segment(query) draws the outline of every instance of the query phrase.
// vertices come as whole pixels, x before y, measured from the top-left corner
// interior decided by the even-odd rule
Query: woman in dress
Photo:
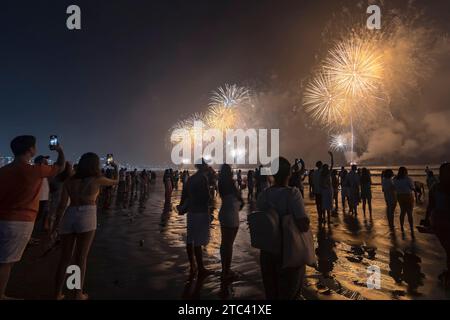
[[[327,164],[324,164],[321,169],[320,176],[320,184],[322,199],[322,207],[321,216],[319,217],[319,221],[325,224],[325,213],[327,217],[327,223],[330,224],[331,222],[331,212],[333,208],[333,188],[331,179],[331,175],[332,169],[331,171]]]
[[[221,227],[221,245],[220,250],[222,265],[222,278],[227,279],[233,277],[233,274],[230,270],[232,260],[233,246],[238,230],[240,222],[239,217],[239,212],[242,208],[244,204],[240,191],[236,186],[233,176],[231,166],[225,164],[221,167],[218,184],[219,192],[222,202],[219,214],[219,219]]]

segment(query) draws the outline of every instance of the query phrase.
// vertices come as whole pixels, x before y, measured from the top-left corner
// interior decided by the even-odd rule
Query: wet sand
[[[238,280],[221,287],[220,276],[220,230],[215,209],[216,218],[212,224],[211,241],[205,251],[205,262],[215,273],[202,281],[188,281],[188,263],[185,251],[185,216],[179,216],[175,211],[164,214],[164,199],[162,183],[160,177],[152,187],[145,209],[139,209],[137,202],[132,209],[115,209],[99,213],[97,234],[89,257],[86,287],[91,299],[263,299],[264,295],[258,262],[258,250],[251,247],[246,217],[253,208],[248,203],[241,212],[241,226],[235,243],[232,269],[238,273]],[[408,230],[403,238],[399,228],[398,207],[396,213],[396,229],[394,233],[390,233],[385,216],[385,208],[380,186],[376,185],[373,189],[373,219],[364,218],[361,206],[357,219],[343,214],[340,208],[337,216],[333,217],[331,226],[319,230],[314,202],[306,195],[306,207],[311,219],[311,223],[316,242],[319,263],[317,269],[308,267],[305,282],[304,299],[400,299],[449,299],[450,295],[443,290],[437,276],[445,269],[445,253],[434,235],[416,232],[416,240],[411,238]],[[58,247],[42,257],[46,249],[43,244],[28,247],[22,261],[15,266],[7,292],[9,296],[31,299],[51,299],[57,260],[59,253]],[[381,271],[381,290],[373,290],[366,288],[367,268],[370,264],[378,266]],[[415,225],[424,217],[425,204],[418,204],[415,208]],[[174,192],[172,205],[178,204],[181,190]],[[216,207],[220,207],[220,201],[217,197]]]

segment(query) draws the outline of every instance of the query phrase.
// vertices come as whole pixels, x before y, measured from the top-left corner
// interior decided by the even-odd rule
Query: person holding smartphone
[[[55,298],[58,300],[64,299],[63,288],[65,282],[66,270],[74,256],[74,263],[81,268],[81,289],[75,291],[75,299],[80,300],[84,300],[88,299],[88,295],[83,292],[83,288],[87,263],[87,258],[95,233],[97,226],[97,208],[96,203],[101,187],[109,187],[117,185],[119,181],[117,165],[113,162],[110,163],[114,170],[112,178],[108,178],[101,174],[100,163],[100,159],[96,153],[86,153],[80,159],[78,163],[75,175],[66,181],[56,215],[55,227],[53,232],[59,231],[61,238],[61,244],[62,250],[56,276]],[[70,204],[67,208],[67,206],[70,198]]]
[[[43,183],[43,179],[55,176],[63,171],[65,167],[65,159],[63,151],[59,144],[54,145],[53,150],[58,153],[58,159],[54,165],[42,164],[31,165],[30,161],[36,154],[36,137],[27,135],[17,137],[12,140],[10,145],[14,156],[14,161],[0,169],[0,299],[5,299],[5,292],[12,268],[15,263],[21,260],[22,255],[31,237],[37,215],[39,209],[40,191]]]

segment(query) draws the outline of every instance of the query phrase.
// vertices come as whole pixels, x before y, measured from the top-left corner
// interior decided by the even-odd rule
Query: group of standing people
[[[0,298],[6,299],[5,293],[11,270],[14,264],[20,260],[35,228],[35,221],[43,207],[42,201],[49,201],[48,211],[55,221],[46,224],[48,234],[52,236],[56,233],[60,236],[62,250],[56,275],[54,295],[56,299],[63,299],[64,295],[62,291],[68,265],[73,261],[79,266],[81,273],[81,288],[75,291],[75,299],[87,300],[87,295],[83,290],[87,258],[97,227],[97,198],[102,187],[115,186],[118,182],[117,167],[113,162],[114,178],[107,178],[101,173],[99,157],[93,153],[84,154],[74,168],[66,162],[62,146],[56,145],[51,148],[59,154],[55,164],[51,165],[41,159],[48,157],[39,156],[34,165],[30,164],[37,152],[35,136],[18,136],[12,140],[10,145],[14,156],[14,161],[0,169]],[[51,189],[51,200],[42,200],[41,192],[46,190],[47,181],[51,181],[47,188]]]
[[[116,207],[125,209],[133,206],[134,202],[138,200],[141,208],[145,208],[145,202],[148,197],[150,190],[150,186],[156,181],[156,173],[153,171],[148,171],[145,169],[139,172],[137,169],[130,171],[122,167],[119,171],[119,182],[117,187],[112,187],[102,188],[99,198],[99,202],[104,204],[103,208],[106,209],[110,208],[112,200],[114,194],[116,194]],[[105,176],[111,178],[113,171],[108,167]]]
[[[59,154],[54,165],[49,165],[46,157],[36,157],[36,139],[32,136],[19,136],[11,141],[11,149],[15,157],[14,161],[0,169],[0,298],[4,298],[12,266],[21,259],[24,251],[32,236],[36,221],[42,221],[43,228],[50,236],[59,235],[61,242],[61,252],[55,277],[54,299],[64,299],[64,284],[68,265],[73,262],[81,268],[81,288],[75,291],[75,298],[83,300],[89,297],[83,290],[87,264],[87,259],[97,228],[97,210],[100,203],[99,195],[109,189],[112,193],[117,192],[116,200],[118,207],[130,206],[130,201],[138,195],[145,197],[156,177],[155,172],[119,170],[115,163],[110,163],[109,173],[102,172],[100,158],[94,153],[85,153],[75,166],[66,163],[62,147],[58,145],[52,148]],[[339,172],[333,169],[334,164],[333,155],[330,151],[330,165],[316,162],[316,169],[307,174],[304,161],[296,159],[293,165],[283,157],[278,158],[279,170],[273,177],[261,174],[262,167],[247,172],[248,200],[256,200],[256,209],[262,212],[275,211],[281,222],[287,215],[291,215],[299,232],[308,232],[310,221],[305,209],[303,182],[309,176],[310,189],[315,199],[320,225],[330,222],[331,213],[337,212],[339,188],[343,210],[348,203],[350,213],[356,216],[358,205],[362,202],[364,215],[367,209],[372,217],[371,191],[372,179],[369,169],[359,169],[353,164],[349,173],[343,167]],[[181,172],[166,170],[163,177],[165,189],[166,202],[171,203],[172,191],[177,188],[180,179],[183,187],[179,214],[187,214],[187,230],[186,249],[190,265],[190,276],[204,277],[212,273],[203,262],[203,247],[209,243],[213,201],[217,192],[221,199],[219,218],[221,233],[220,251],[222,267],[222,281],[231,281],[237,277],[232,268],[233,246],[241,224],[240,212],[245,204],[242,195],[245,180],[240,171],[235,179],[231,165],[223,164],[218,174],[202,160],[196,167],[197,171],[191,176],[187,170]],[[447,267],[450,268],[450,164],[443,164],[440,169],[439,179],[427,168],[427,184],[430,190],[426,221],[431,225],[447,254]],[[294,299],[301,291],[306,264],[283,268],[283,255],[260,250],[261,273],[267,299]],[[382,172],[382,188],[386,203],[388,223],[393,229],[396,204],[400,205],[400,227],[404,233],[404,221],[407,216],[412,236],[414,236],[413,212],[415,186],[405,167],[400,167],[396,176],[391,169]],[[447,286],[449,282],[448,269],[442,275]],[[34,164],[29,164],[34,157]]]
[[[54,298],[60,300],[65,298],[63,289],[69,264],[76,264],[81,270],[81,288],[74,290],[74,299],[84,300],[89,297],[83,290],[87,264],[87,259],[97,228],[97,210],[108,208],[115,195],[118,208],[130,206],[139,193],[144,199],[149,191],[149,186],[156,178],[155,172],[139,171],[128,172],[124,169],[118,170],[118,166],[113,162],[109,163],[108,168],[102,170],[99,156],[94,153],[87,153],[81,156],[77,164],[73,165],[66,161],[62,147],[58,145],[50,147],[59,154],[56,162],[51,166],[48,161],[49,156],[37,156],[36,138],[32,136],[18,136],[11,141],[10,146],[14,156],[14,161],[0,169],[0,299],[7,299],[5,293],[11,270],[16,262],[20,261],[27,245],[32,242],[32,235],[45,233],[47,239],[56,245],[56,240],[60,239],[61,252],[55,276]],[[34,157],[34,164],[30,163]]]
[[[206,277],[212,272],[204,266],[202,248],[208,244],[212,216],[210,215],[213,197],[209,189],[210,184],[209,180],[211,169],[203,160],[196,165],[197,171],[187,181],[184,185],[179,208],[186,208],[179,214],[187,214],[187,227],[186,248],[190,266],[190,276]],[[268,176],[261,177],[261,167],[254,170],[249,170],[247,174],[247,184],[249,192],[249,199],[253,199],[252,190],[255,183],[259,195],[256,204],[258,210],[265,210],[270,204],[281,216],[292,213],[301,228],[305,231],[309,229],[309,219],[306,213],[302,195],[298,188],[289,186],[291,174],[304,169],[297,168],[298,162],[293,166],[284,158],[279,158],[279,171],[273,178],[273,182],[270,186]],[[220,251],[222,267],[222,281],[231,281],[237,277],[231,268],[233,252],[233,246],[241,221],[239,213],[244,205],[238,174],[235,179],[231,165],[223,164],[220,169],[218,177],[218,192],[221,199],[221,206],[219,210],[219,218],[221,233],[221,240]],[[305,269],[305,265],[287,270],[281,268],[281,257],[270,253],[261,251],[260,265],[267,299],[290,299],[296,296],[301,288]]]

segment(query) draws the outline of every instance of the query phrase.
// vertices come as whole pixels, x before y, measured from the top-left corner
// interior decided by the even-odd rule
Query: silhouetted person
[[[172,195],[174,183],[173,182],[173,177],[169,169],[166,169],[163,176],[163,180],[165,193],[165,197],[164,210],[167,211],[171,211],[172,207],[171,202]]]
[[[427,217],[431,218],[431,223],[440,242],[446,253],[447,265],[447,270],[442,275],[442,279],[446,288],[450,289],[450,277],[449,273],[450,269],[450,163],[446,163],[440,167],[439,182],[433,186],[429,194],[429,202],[427,210]]]
[[[203,261],[202,247],[209,243],[210,233],[210,222],[209,207],[211,196],[209,188],[208,174],[209,170],[207,165],[202,159],[201,163],[196,164],[197,172],[190,177],[187,182],[182,194],[181,205],[188,201],[187,224],[187,234],[186,243],[187,253],[190,264],[190,276],[192,277],[198,272],[199,277],[207,276],[211,272],[205,268]]]
[[[292,168],[292,171],[289,183],[289,186],[298,188],[301,193],[303,198],[304,198],[304,190],[303,181],[305,177],[305,164],[303,160],[303,159],[298,160],[296,159],[294,164]],[[300,163],[301,167],[299,165]]]
[[[387,217],[390,229],[394,229],[394,217],[397,201],[396,191],[393,180],[394,174],[392,170],[388,169],[383,172],[382,181],[382,189],[386,205]]]
[[[416,203],[418,203],[422,202],[422,196],[424,196],[425,191],[425,187],[424,183],[423,183],[419,181],[414,181],[414,192]]]
[[[339,189],[339,179],[337,170],[333,169],[331,173],[331,181],[333,192],[334,207],[333,212],[337,213],[338,211],[338,207]]]
[[[363,208],[363,212],[365,217],[366,215],[366,205],[368,206],[369,214],[370,214],[370,218],[372,218],[372,193],[371,189],[372,183],[370,171],[366,168],[363,168],[361,172],[361,197]]]
[[[341,195],[341,201],[343,209],[343,213],[345,214],[346,202],[349,203],[350,184],[348,179],[346,179],[348,175],[348,172],[343,166],[339,174],[340,179]]]
[[[411,232],[411,236],[414,237],[413,209],[414,205],[414,199],[413,195],[414,189],[414,185],[412,179],[408,175],[408,170],[404,167],[400,167],[397,175],[394,179],[394,185],[396,190],[397,200],[399,204],[401,212],[400,213],[400,220],[401,230],[404,234],[404,224],[405,216],[407,216],[410,227]]]
[[[218,186],[219,192],[222,202],[219,212],[219,218],[221,229],[221,244],[220,249],[222,268],[222,278],[224,281],[233,277],[233,273],[230,268],[231,266],[233,249],[233,245],[240,225],[239,212],[242,208],[244,204],[243,200],[241,196],[241,191],[237,188],[233,177],[233,173],[231,167],[225,163],[221,168],[219,177]]]
[[[434,175],[433,171],[429,170],[426,171],[427,177],[426,182],[428,190],[429,192],[435,184],[439,182],[439,181],[435,175]]]
[[[357,166],[353,164],[351,167],[351,170],[346,177],[346,185],[348,185],[348,192],[350,212],[351,213],[356,216],[358,212],[357,211],[360,200],[360,176],[357,170]]]
[[[333,170],[328,167],[328,164],[324,164],[321,169],[321,174],[319,182],[320,183],[322,203],[321,206],[322,211],[319,217],[319,221],[323,223],[327,222],[329,225],[331,222],[331,212],[333,208],[333,188],[331,178],[331,171]]]
[[[257,204],[258,210],[266,212],[271,207],[278,213],[281,222],[285,215],[292,214],[300,232],[305,232],[309,230],[309,219],[305,211],[303,199],[297,188],[289,188],[288,184],[291,168],[290,162],[281,156],[279,159],[279,170],[274,176],[274,186],[268,188],[258,197]],[[282,268],[282,256],[261,250],[260,255],[261,272],[266,295],[266,299],[272,300],[277,299],[293,299],[300,293],[303,283],[303,279],[305,271],[305,266],[290,268]]]

